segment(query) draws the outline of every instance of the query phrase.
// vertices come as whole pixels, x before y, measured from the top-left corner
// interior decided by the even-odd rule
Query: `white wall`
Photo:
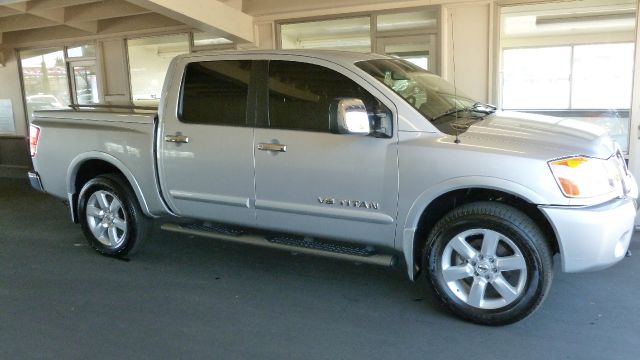
[[[491,41],[492,33],[491,14],[492,8],[489,2],[477,4],[449,5],[443,6],[442,21],[443,44],[441,57],[443,66],[442,73],[444,78],[455,83],[457,88],[473,98],[485,102],[491,102],[490,84],[492,64],[491,60],[493,51]]]
[[[639,128],[640,124],[640,48],[640,33],[636,28],[636,35],[635,62],[633,84],[630,125],[629,162],[630,169],[636,178],[640,180],[640,143],[639,145],[640,132]],[[640,11],[637,11],[636,26],[637,28],[640,23]],[[636,225],[640,224],[640,213],[636,221]],[[640,1],[638,1],[639,7],[640,9]]]
[[[26,136],[26,123],[22,97],[20,80],[18,64],[15,52],[10,50],[5,50],[5,66],[0,68],[0,99],[10,99],[12,103],[16,133],[17,136]]]

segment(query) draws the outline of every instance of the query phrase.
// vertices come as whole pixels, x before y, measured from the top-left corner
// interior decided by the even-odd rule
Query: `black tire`
[[[151,228],[151,220],[144,215],[133,191],[127,182],[122,176],[115,174],[106,174],[94,178],[87,182],[81,190],[78,203],[78,213],[83,232],[89,243],[95,250],[105,255],[117,257],[123,257],[131,255],[140,250]],[[105,214],[96,215],[95,210],[102,210],[98,195],[105,195],[106,201],[116,205]],[[114,237],[117,241],[111,241],[111,229],[114,229]],[[100,237],[96,236],[96,232],[105,231]],[[95,216],[88,216],[88,211]],[[96,226],[99,220],[101,225]]]
[[[454,209],[437,222],[429,235],[423,256],[423,268],[428,270],[428,277],[438,298],[456,315],[466,320],[480,324],[493,326],[510,324],[523,319],[532,313],[541,305],[549,290],[553,275],[552,251],[542,231],[529,217],[522,212],[505,204],[494,202],[477,202],[463,205]],[[472,247],[475,253],[465,246],[465,242]],[[486,242],[486,250],[481,246]],[[464,251],[468,255],[461,255]]]

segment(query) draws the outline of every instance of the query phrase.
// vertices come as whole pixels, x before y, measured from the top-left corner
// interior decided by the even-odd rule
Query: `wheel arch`
[[[412,280],[418,275],[421,270],[419,261],[426,242],[429,231],[441,217],[456,207],[467,203],[479,201],[498,201],[512,206],[523,212],[540,225],[549,242],[554,253],[558,251],[559,247],[556,235],[549,221],[537,206],[541,204],[547,204],[546,199],[533,191],[519,184],[501,179],[476,177],[463,179],[459,178],[441,183],[422,193],[414,202],[405,221],[403,232],[401,235],[402,249],[407,267],[408,276]]]
[[[78,223],[77,212],[77,204],[79,191],[86,182],[95,177],[103,174],[112,173],[118,174],[124,177],[133,190],[139,204],[142,209],[144,214],[152,217],[138,181],[130,170],[119,160],[113,156],[102,152],[89,152],[78,155],[71,163],[67,172],[67,190],[72,218],[74,222]]]

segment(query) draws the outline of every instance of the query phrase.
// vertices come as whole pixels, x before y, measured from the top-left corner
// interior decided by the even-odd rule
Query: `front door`
[[[255,136],[256,182],[256,218],[260,227],[312,236],[389,246],[393,246],[398,192],[397,138],[392,129],[392,104],[356,75],[334,64],[317,60],[302,60],[298,57],[284,57],[269,61],[268,84],[259,100],[264,102],[260,108]],[[365,102],[372,122],[379,125],[375,136],[335,134],[330,131],[330,110],[332,102],[340,98],[359,98]]]
[[[179,75],[182,68],[186,68],[181,87],[179,78],[173,80],[167,98],[179,99],[178,104],[168,104],[163,116],[159,145],[160,176],[163,196],[173,211],[185,217],[247,225],[253,225],[255,218],[252,202],[254,197],[253,137],[253,112],[247,110],[254,105],[249,92],[252,60],[225,60],[190,62],[186,59],[177,64]]]

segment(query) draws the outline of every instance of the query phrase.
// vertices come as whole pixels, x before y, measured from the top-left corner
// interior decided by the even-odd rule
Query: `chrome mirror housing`
[[[364,102],[362,100],[355,98],[344,98],[340,99],[336,99],[334,110],[332,116],[336,120],[332,122],[331,127],[333,132],[343,134],[359,134],[366,135],[370,134],[371,130],[369,118]]]

